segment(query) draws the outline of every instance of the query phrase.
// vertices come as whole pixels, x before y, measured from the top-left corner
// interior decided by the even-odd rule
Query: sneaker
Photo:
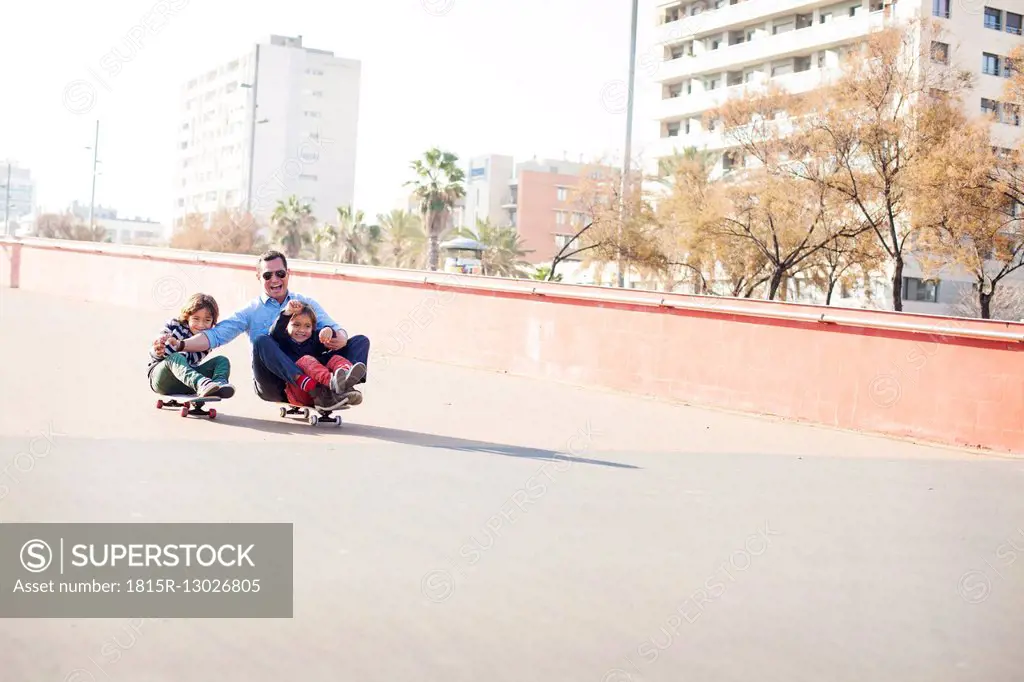
[[[321,385],[317,385],[309,392],[314,401],[314,406],[320,409],[329,410],[338,409],[345,402],[336,396],[328,387]]]
[[[336,395],[341,395],[351,390],[353,386],[363,379],[366,375],[366,368],[365,364],[360,362],[355,364],[348,368],[340,368],[332,374],[330,385],[331,389]]]
[[[351,389],[340,396],[348,406],[355,406],[362,403],[363,399],[361,392],[355,389]]]
[[[219,389],[216,395],[220,397],[225,399],[230,398],[235,394],[235,389],[232,384],[225,382],[219,384]]]
[[[221,385],[207,379],[203,381],[197,386],[196,397],[209,397],[218,395]]]
[[[344,389],[343,392],[347,392],[353,390],[353,387],[365,378],[367,371],[366,365],[361,362],[356,363],[349,369],[343,385]]]

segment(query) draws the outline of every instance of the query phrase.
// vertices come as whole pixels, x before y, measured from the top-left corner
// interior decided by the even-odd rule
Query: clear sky
[[[97,0],[88,2],[7,2],[0,30],[0,53],[3,57],[4,104],[0,109],[0,155],[30,167],[37,184],[37,202],[46,210],[63,210],[73,199],[88,204],[95,121],[100,119],[100,169],[95,202],[118,209],[121,216],[142,216],[169,223],[172,198],[179,87],[191,77],[242,54],[253,43],[272,34],[303,36],[304,44],[363,62],[355,194],[356,207],[370,216],[392,209],[404,192],[400,184],[411,178],[410,161],[435,144],[466,158],[480,153],[505,153],[524,161],[534,156],[587,160],[606,155],[620,164],[625,132],[625,80],[627,75],[631,3],[627,0],[312,0],[266,3],[238,0]],[[655,0],[640,1],[634,155],[658,134],[652,115],[657,89],[650,81],[658,49],[652,44]],[[81,114],[81,86],[66,97],[68,84],[85,79],[97,95],[92,108]],[[99,65],[115,49],[125,60],[116,77]]]

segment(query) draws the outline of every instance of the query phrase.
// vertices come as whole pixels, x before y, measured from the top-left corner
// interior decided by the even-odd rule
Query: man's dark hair
[[[279,258],[284,264],[284,268],[288,270],[287,260],[286,256],[282,253],[276,250],[268,250],[259,256],[258,264],[262,262],[269,262]]]

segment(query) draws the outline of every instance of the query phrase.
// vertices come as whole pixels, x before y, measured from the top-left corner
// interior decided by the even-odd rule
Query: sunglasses
[[[288,274],[286,270],[278,270],[276,271],[267,271],[262,273],[262,278],[268,281],[276,274],[277,278],[284,279]]]

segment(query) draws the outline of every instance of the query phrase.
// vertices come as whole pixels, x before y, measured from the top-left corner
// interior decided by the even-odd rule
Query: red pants
[[[353,365],[349,360],[339,355],[332,355],[325,366],[314,357],[307,355],[297,360],[296,364],[314,383],[329,387],[333,373],[339,369],[348,369]],[[287,383],[285,389],[286,395],[289,402],[296,405],[313,406],[314,401],[311,395],[297,386]]]

